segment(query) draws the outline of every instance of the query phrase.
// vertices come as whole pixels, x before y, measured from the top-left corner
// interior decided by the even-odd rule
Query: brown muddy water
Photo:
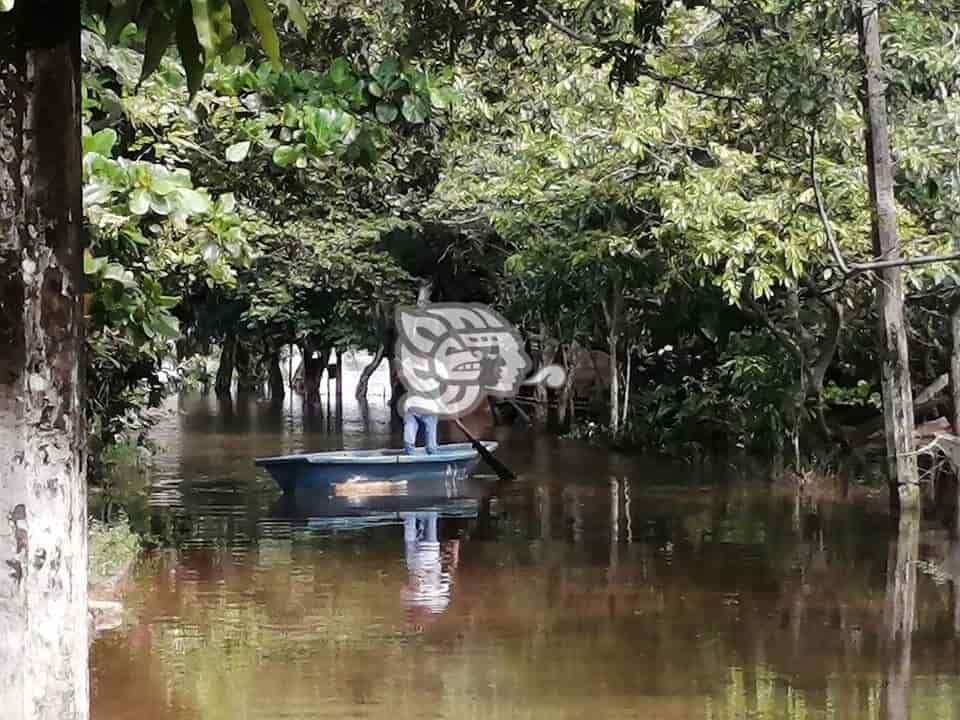
[[[816,502],[769,492],[762,477],[621,456],[516,429],[499,431],[500,457],[520,473],[520,481],[504,486],[487,475],[419,497],[412,486],[326,500],[308,497],[283,500],[253,457],[309,449],[397,446],[385,412],[374,408],[366,419],[348,406],[342,430],[330,430],[322,415],[306,416],[290,401],[280,410],[258,402],[219,407],[215,400],[180,399],[152,436],[160,448],[143,504],[134,510],[135,521],[178,547],[149,554],[137,567],[125,595],[126,623],[96,640],[91,654],[94,720],[295,720],[311,718],[476,719],[960,718],[960,613],[952,576],[960,570],[960,553],[937,528],[926,527],[897,544],[897,527],[877,508]],[[889,640],[899,626],[913,628],[902,641]]]

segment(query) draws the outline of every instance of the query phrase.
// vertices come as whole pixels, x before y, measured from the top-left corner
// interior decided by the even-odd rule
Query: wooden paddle
[[[506,481],[515,480],[516,476],[512,471],[490,453],[484,445],[475,438],[471,434],[459,419],[455,419],[455,422],[458,427],[468,439],[474,448],[482,458],[496,473],[501,480]]]

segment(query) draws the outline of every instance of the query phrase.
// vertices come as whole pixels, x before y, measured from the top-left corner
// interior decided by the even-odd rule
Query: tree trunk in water
[[[952,351],[950,358],[950,369],[951,391],[953,407],[952,424],[954,433],[960,435],[960,302],[959,300],[951,315]],[[960,253],[960,237],[954,239],[954,248]]]
[[[304,398],[307,403],[314,403],[320,400],[320,390],[322,378],[330,352],[329,348],[320,348],[312,341],[307,341],[303,348],[303,376]],[[316,352],[317,357],[313,358]]]
[[[576,371],[579,355],[579,344],[574,340],[562,350],[564,367],[566,374],[565,380],[558,393],[558,406],[557,421],[559,429],[566,430],[574,420],[574,388],[576,377]]]
[[[215,391],[217,396],[223,398],[231,395],[236,351],[236,339],[232,336],[228,336],[224,341],[221,351],[220,360],[215,385]]]
[[[916,457],[913,453],[914,416],[906,330],[904,317],[902,275],[900,267],[890,267],[879,271],[878,299],[879,303],[883,402],[889,481],[891,485],[891,501],[903,510],[919,505],[919,477]],[[890,260],[900,259],[893,180],[894,171],[889,143],[884,81],[879,33],[878,0],[861,0],[861,51],[865,62],[864,107],[868,172],[871,199],[875,256]]]
[[[892,545],[888,560],[886,593],[884,613],[884,625],[886,632],[887,677],[882,698],[882,717],[894,720],[907,720],[910,716],[910,690],[912,635],[916,620],[917,569],[920,525],[920,513],[916,509],[901,512],[896,543]]]
[[[338,418],[341,418],[343,413],[343,349],[336,349],[336,381],[335,385],[336,399],[335,411]]]
[[[950,360],[951,394],[952,394],[953,410],[952,424],[954,434],[960,434],[960,303],[954,310],[951,317],[952,343],[952,352]]]
[[[603,301],[603,309],[607,325],[608,333],[609,375],[610,382],[609,395],[609,403],[610,431],[613,438],[618,437],[620,432],[620,392],[618,356],[620,325],[622,310],[622,304],[621,285],[619,277],[615,276],[611,282],[609,298]]]
[[[626,365],[624,375],[624,379],[623,402],[621,416],[621,426],[625,427],[628,419],[630,394],[630,389],[632,366],[632,347],[628,346],[626,352]]]
[[[617,340],[615,335],[611,333],[608,339],[610,362],[610,429],[611,435],[615,438],[619,435],[620,427],[619,400],[620,391],[619,384],[619,373],[617,353]]]
[[[278,350],[270,354],[268,361],[268,372],[270,397],[273,402],[280,401],[285,397],[285,384],[280,364],[280,352]]]
[[[288,372],[288,383],[291,394],[295,392],[295,382],[294,361],[296,345],[292,344],[289,347]]]
[[[399,417],[398,407],[400,398],[403,392],[403,387],[398,378],[397,361],[394,355],[392,354],[388,356],[390,392],[389,404],[391,409],[391,417]]]
[[[430,303],[432,297],[434,286],[434,281],[431,279],[420,279],[419,283],[417,299],[417,307],[424,307]]]
[[[370,379],[379,367],[383,360],[386,350],[385,345],[381,343],[378,347],[372,360],[363,370],[360,375],[355,393],[356,398],[360,403],[367,399],[368,388]]]
[[[262,387],[260,378],[254,358],[250,348],[239,341],[236,345],[235,361],[237,377],[237,386],[238,394],[254,394],[260,392]]]
[[[18,2],[12,12],[0,15],[0,569],[0,714],[7,720],[85,720],[88,716],[87,520],[81,355],[83,340],[81,291],[83,286],[82,184],[80,130],[80,3],[63,1]]]
[[[554,340],[550,339],[546,324],[541,322],[539,331],[540,339],[537,370],[553,365],[558,345]],[[540,383],[534,387],[534,397],[537,403],[534,407],[534,413],[535,421],[541,426],[546,425],[549,417],[549,392],[545,383]]]

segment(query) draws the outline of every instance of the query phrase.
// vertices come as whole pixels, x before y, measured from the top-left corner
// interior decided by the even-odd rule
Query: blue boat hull
[[[469,477],[478,465],[480,457],[469,443],[441,445],[439,453],[427,454],[421,448],[411,455],[405,455],[399,450],[378,450],[317,453],[256,459],[256,465],[265,468],[285,493],[290,493],[299,488],[319,488],[338,484],[413,481],[436,482],[460,482]],[[489,442],[483,445],[493,453],[498,444]]]

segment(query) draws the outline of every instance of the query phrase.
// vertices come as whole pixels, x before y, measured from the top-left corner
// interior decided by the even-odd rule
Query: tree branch
[[[804,367],[806,359],[802,348],[793,338],[788,332],[777,326],[770,316],[760,307],[750,295],[748,290],[745,285],[744,290],[741,294],[742,300],[745,306],[764,323],[764,324],[797,360]]]
[[[817,358],[808,371],[810,389],[819,395],[822,391],[825,376],[837,352],[843,327],[843,307],[831,294],[821,293],[810,277],[805,275],[803,279],[806,286],[828,310],[830,317],[823,341],[819,344]]]
[[[816,129],[811,129],[810,134],[810,165],[809,170],[815,196],[817,210],[834,259],[844,276],[843,280],[855,275],[886,268],[916,266],[946,262],[960,261],[960,252],[944,255],[928,255],[905,258],[886,259],[876,258],[866,262],[849,264],[845,261],[828,217],[815,166],[816,154]]]
[[[850,271],[843,257],[827,214],[816,171],[816,130],[811,128],[809,145],[810,167],[810,176],[814,191],[818,213],[833,256],[844,275],[848,275]]]
[[[541,6],[537,6],[537,11],[549,25],[563,34],[579,43],[615,56],[622,60],[627,60],[620,47],[615,44],[603,41],[570,28]],[[680,80],[658,73],[648,67],[636,68],[637,73],[655,81],[695,94],[715,99],[736,102],[741,104],[745,102],[743,98],[693,87]]]

